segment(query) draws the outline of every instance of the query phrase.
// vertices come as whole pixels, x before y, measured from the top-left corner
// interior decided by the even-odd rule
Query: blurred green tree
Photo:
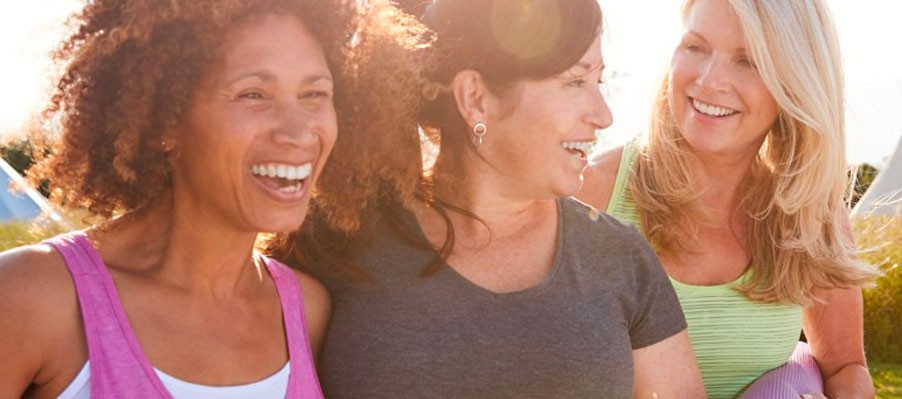
[[[852,194],[852,198],[850,200],[851,207],[853,208],[873,182],[879,172],[877,168],[867,163],[862,163],[854,168],[856,174],[854,190]]]
[[[20,174],[24,175],[26,170],[31,167],[34,162],[33,153],[33,147],[28,139],[19,139],[17,140],[11,140],[0,144],[0,156],[15,170]],[[47,181],[43,181],[37,189],[43,196],[48,197],[49,194]]]

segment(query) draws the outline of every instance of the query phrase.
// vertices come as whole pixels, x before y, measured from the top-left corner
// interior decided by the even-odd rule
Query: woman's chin
[[[252,223],[252,228],[259,232],[274,233],[283,233],[295,231],[301,227],[306,215],[306,207],[303,211],[299,210],[293,213],[287,213],[273,214],[257,217]]]
[[[560,181],[556,186],[554,190],[554,198],[570,197],[576,195],[582,187],[582,173],[573,177],[569,177],[564,181]]]

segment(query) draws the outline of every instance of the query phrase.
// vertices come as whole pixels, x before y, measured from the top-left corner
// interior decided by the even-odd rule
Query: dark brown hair
[[[518,80],[546,78],[563,72],[577,62],[600,33],[602,12],[595,0],[437,0],[430,3],[419,0],[401,0],[401,6],[416,14],[422,14],[422,21],[432,30],[434,38],[428,50],[419,57],[429,80],[410,90],[420,98],[418,102],[403,94],[385,99],[390,108],[407,107],[407,127],[373,132],[376,136],[370,141],[391,143],[391,146],[377,145],[340,155],[333,152],[332,161],[344,163],[350,184],[344,185],[342,195],[356,200],[360,225],[342,227],[331,220],[336,213],[314,204],[302,230],[277,239],[272,246],[278,257],[292,264],[337,269],[359,276],[366,275],[351,260],[353,251],[369,243],[369,228],[378,217],[385,218],[407,238],[419,235],[397,220],[397,211],[414,199],[426,200],[444,217],[450,234],[427,273],[446,258],[453,246],[453,232],[446,211],[464,212],[434,197],[430,171],[425,170],[418,125],[435,141],[465,128],[449,91],[450,83],[458,72],[469,69],[478,71],[492,88],[500,93]],[[378,184],[354,184],[362,177],[375,177]],[[379,85],[374,81],[361,81],[365,85]],[[429,242],[415,242],[422,246],[429,246]]]
[[[543,79],[563,72],[576,63],[585,53],[589,46],[599,35],[602,22],[601,10],[596,0],[436,0],[424,9],[423,22],[438,35],[433,47],[438,66],[432,80],[447,87],[459,71],[474,70],[480,73],[489,86],[500,94],[516,81],[527,79]],[[450,93],[446,90],[439,93],[423,114],[423,122],[436,127],[446,129],[460,121]]]
[[[544,79],[562,73],[575,64],[585,53],[601,32],[602,16],[598,3],[594,0],[438,0],[425,8],[423,21],[437,33],[435,52],[439,66],[433,78],[443,87],[421,114],[420,123],[429,139],[439,142],[438,147],[458,151],[470,147],[469,129],[460,115],[449,87],[456,74],[463,70],[474,70],[480,74],[490,89],[498,95],[505,95],[514,82],[522,80]],[[424,176],[418,193],[444,221],[446,236],[433,261],[425,270],[426,275],[437,271],[451,253],[455,242],[455,232],[447,212],[454,212],[478,219],[475,215],[444,200],[431,189],[435,184],[428,179],[441,174],[429,170]]]

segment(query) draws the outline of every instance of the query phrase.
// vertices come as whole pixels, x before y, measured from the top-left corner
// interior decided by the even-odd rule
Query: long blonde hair
[[[814,300],[813,289],[860,286],[872,280],[877,275],[873,267],[856,259],[853,239],[848,229],[846,196],[851,188],[845,156],[843,72],[837,37],[830,14],[823,0],[727,0],[742,26],[749,52],[763,81],[780,108],[779,116],[769,131],[751,171],[744,181],[740,207],[750,218],[751,278],[738,289],[747,297],[757,302],[809,304]],[[629,188],[638,209],[639,218],[649,240],[659,253],[670,254],[689,249],[697,232],[697,220],[707,212],[698,202],[696,179],[690,170],[694,158],[673,121],[668,101],[669,82],[667,77],[656,96],[648,140],[636,162]],[[695,0],[686,0],[683,10],[684,20]]]

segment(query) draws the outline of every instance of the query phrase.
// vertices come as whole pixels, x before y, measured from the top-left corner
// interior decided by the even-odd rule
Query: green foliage
[[[32,166],[34,162],[33,148],[29,139],[19,139],[0,143],[0,156],[15,170],[20,174],[24,175],[26,170]],[[40,185],[35,189],[47,198],[49,193],[48,182],[43,180]]]
[[[867,163],[863,163],[855,167],[856,178],[855,182],[854,191],[850,200],[851,207],[854,207],[873,182],[880,171],[875,167]]]
[[[27,140],[21,140],[17,141],[13,141],[0,145],[0,156],[14,169],[21,174],[30,167],[33,161],[31,146]]]
[[[876,281],[876,287],[864,289],[864,314],[865,344],[869,359],[886,362],[902,363],[902,299],[902,217],[871,216],[854,220],[855,233],[862,259],[880,267],[885,274]]]
[[[869,369],[872,375],[877,393],[876,396],[877,399],[902,399],[902,365],[874,363],[869,363]]]

